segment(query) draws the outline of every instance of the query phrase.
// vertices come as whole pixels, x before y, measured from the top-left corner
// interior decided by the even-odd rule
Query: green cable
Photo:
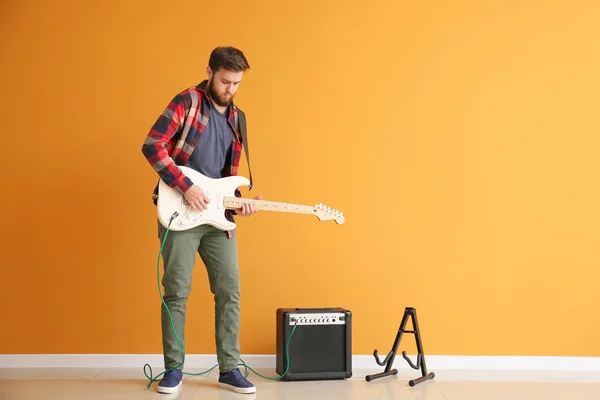
[[[147,389],[155,382],[159,380],[158,378],[167,372],[175,369],[179,369],[185,362],[185,354],[183,351],[182,345],[176,331],[170,310],[165,302],[160,284],[160,262],[161,256],[171,224],[175,216],[173,216],[167,227],[166,233],[162,243],[158,257],[157,266],[157,278],[159,293],[163,304],[169,316],[171,325],[182,355],[182,362],[174,368],[166,370],[154,377],[152,377],[152,367],[148,364],[144,364],[144,374],[149,379],[149,383]],[[278,380],[284,377],[288,373],[289,367],[289,344],[293,334],[296,329],[297,325],[294,325],[286,343],[286,347],[285,351],[286,357],[286,369],[283,374],[275,378],[263,376],[249,366],[240,358],[241,363],[237,366],[244,366],[245,370],[244,377],[248,377],[248,368],[257,375],[265,379],[272,380]],[[219,365],[218,363],[206,371],[198,373],[192,373],[182,372],[184,375],[197,376],[206,374],[210,372]],[[147,367],[149,370],[149,375],[146,369]]]

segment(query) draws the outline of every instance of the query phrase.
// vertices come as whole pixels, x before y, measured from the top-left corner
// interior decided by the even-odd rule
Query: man
[[[237,174],[242,145],[242,137],[237,127],[241,111],[233,102],[236,92],[249,65],[243,53],[234,47],[217,47],[211,53],[207,70],[208,79],[176,95],[159,117],[148,134],[142,147],[143,154],[165,183],[182,194],[194,210],[205,210],[210,201],[203,189],[182,173],[176,165],[184,165],[194,169],[211,178],[219,178]],[[219,366],[219,386],[241,393],[255,393],[255,387],[244,378],[237,367],[241,355],[238,337],[240,321],[240,285],[235,232],[225,232],[206,224],[183,231],[169,231],[163,248],[164,274],[162,281],[164,288],[164,299],[170,311],[176,331],[185,353],[184,335],[186,316],[186,302],[191,290],[192,272],[197,251],[207,270],[211,291],[214,295],[215,306],[216,347]],[[162,331],[165,375],[158,385],[158,393],[176,393],[182,386],[182,355],[171,325],[167,310],[161,304]],[[233,215],[250,216],[257,211],[256,205],[246,205],[234,211],[228,211],[227,218],[233,221]],[[165,238],[166,228],[158,222],[158,235],[161,244]],[[158,199],[154,191],[154,203]]]

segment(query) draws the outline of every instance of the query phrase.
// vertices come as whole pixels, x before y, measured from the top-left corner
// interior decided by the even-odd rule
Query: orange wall
[[[148,130],[175,93],[204,79],[208,54],[216,45],[233,45],[243,49],[252,65],[236,98],[248,116],[255,190],[269,200],[308,204],[323,202],[346,213],[346,223],[340,226],[308,216],[263,212],[249,219],[238,219],[243,303],[241,341],[243,354],[273,354],[275,350],[275,312],[278,307],[346,307],[353,312],[354,355],[389,351],[405,306],[417,307],[427,354],[600,356],[599,295],[600,267],[600,119],[597,106],[600,102],[600,4],[596,1],[419,2],[409,1],[234,1],[227,3],[189,1],[170,6],[158,1],[50,2],[33,1],[3,4],[0,18],[2,130],[4,134],[2,276],[2,353],[161,353],[156,267],[158,251],[155,210],[149,198],[157,177],[139,150]],[[198,265],[189,302],[188,353],[214,353],[213,304],[203,266]]]

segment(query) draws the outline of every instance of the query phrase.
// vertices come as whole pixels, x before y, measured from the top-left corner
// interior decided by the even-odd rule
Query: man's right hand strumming
[[[208,204],[210,200],[203,190],[198,185],[194,185],[188,189],[184,194],[186,200],[192,208],[193,210],[198,211],[202,211],[208,209]]]

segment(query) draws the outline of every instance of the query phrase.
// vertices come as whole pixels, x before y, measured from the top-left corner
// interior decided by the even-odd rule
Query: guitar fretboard
[[[252,204],[257,205],[258,209],[264,211],[270,211],[285,212],[305,214],[314,214],[315,212],[314,207],[310,206],[286,203],[243,198],[227,196],[223,198],[224,207],[230,209],[236,209],[241,207],[245,204]]]

